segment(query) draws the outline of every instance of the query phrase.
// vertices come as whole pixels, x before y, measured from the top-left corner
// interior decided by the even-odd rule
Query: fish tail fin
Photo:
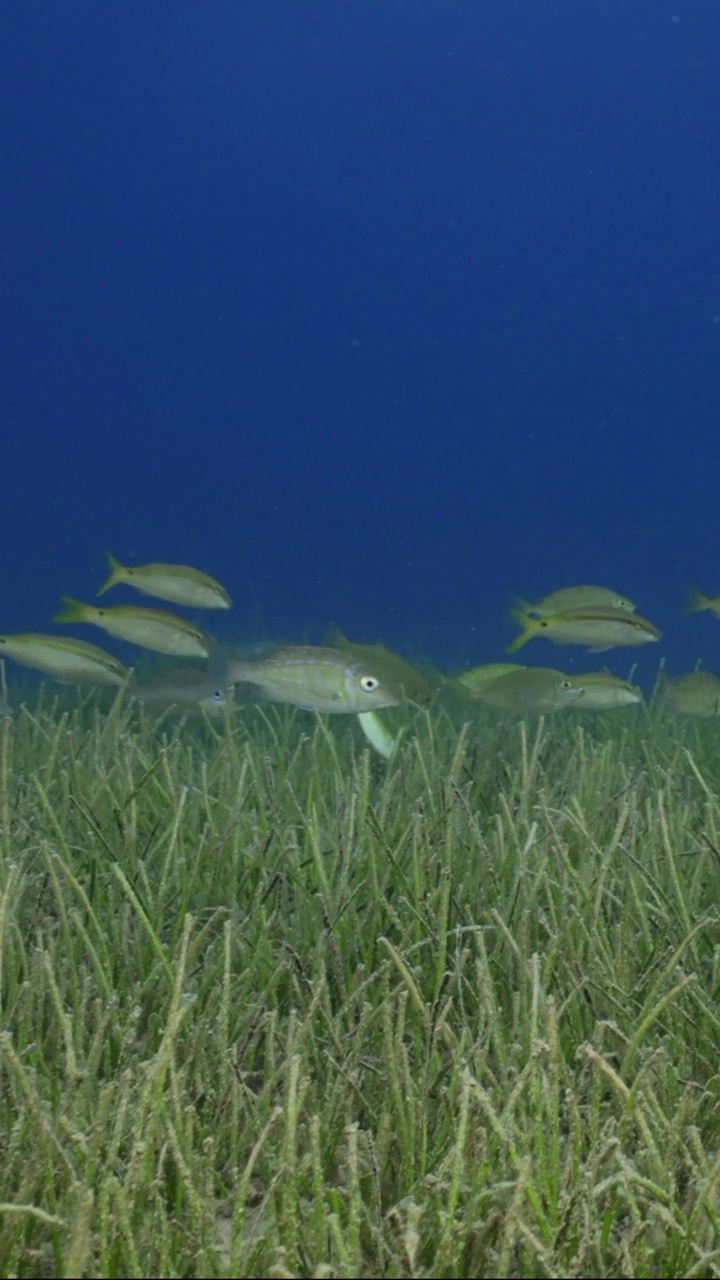
[[[109,551],[107,555],[110,568],[110,574],[97,593],[98,597],[102,595],[121,580],[121,575],[124,567],[120,563]]]
[[[511,614],[512,618],[522,629],[520,634],[511,643],[506,650],[507,653],[513,653],[520,649],[537,631],[532,619],[520,609],[514,609]]]
[[[226,673],[227,685],[233,685],[248,682],[249,677],[252,673],[247,671],[250,665],[243,660],[228,654]]]
[[[358,713],[358,720],[365,735],[373,747],[385,758],[390,758],[397,743],[397,738],[392,735],[385,725],[373,711]]]
[[[64,608],[54,615],[54,621],[59,622],[74,622],[83,621],[83,617],[86,606],[80,601],[72,597],[62,595],[61,598]]]
[[[218,689],[227,690],[233,685],[244,682],[248,676],[248,672],[252,675],[252,662],[230,651],[212,637],[204,633],[203,637],[208,651],[208,675],[212,677]]]
[[[227,653],[229,683],[257,683],[258,670],[262,668],[262,659],[275,654],[280,647],[276,641],[259,641],[245,644]]]
[[[523,598],[519,596],[515,598],[513,614],[514,618],[518,613],[524,618],[531,616],[537,612],[535,606]]]
[[[688,591],[686,600],[685,613],[689,614],[704,610],[710,607],[710,599],[694,587]]]

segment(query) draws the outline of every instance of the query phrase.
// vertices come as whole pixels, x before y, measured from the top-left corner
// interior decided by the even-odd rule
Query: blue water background
[[[682,615],[687,586],[720,594],[720,3],[712,0],[279,0],[22,1],[2,15],[0,260],[1,464],[0,630],[49,630],[61,591],[90,600],[105,574],[106,549],[126,561],[169,560],[199,565],[220,578],[234,594],[235,610],[216,629],[289,640],[321,640],[327,622],[448,666],[499,659],[515,631],[506,616],[514,592],[532,599],[565,584],[597,581],[625,591],[664,632],[661,644],[602,656],[621,675],[637,657],[646,684],[663,655],[675,671],[702,659],[720,674],[720,621]],[[534,641],[525,660],[586,669],[585,652]]]

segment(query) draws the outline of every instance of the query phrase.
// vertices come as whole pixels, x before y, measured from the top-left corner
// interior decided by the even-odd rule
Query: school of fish
[[[389,758],[396,740],[375,713],[404,702],[428,708],[442,686],[449,686],[466,699],[509,714],[546,714],[572,707],[584,711],[607,711],[642,702],[640,688],[604,670],[571,675],[552,667],[495,662],[431,680],[398,654],[380,644],[353,643],[337,627],[329,630],[326,645],[276,645],[245,655],[224,647],[195,623],[164,609],[131,604],[91,604],[64,595],[55,622],[92,626],[137,649],[204,664],[157,670],[141,675],[107,651],[85,640],[40,632],[0,634],[0,656],[64,683],[124,687],[130,697],[147,706],[197,709],[209,715],[225,714],[234,703],[235,686],[246,686],[261,698],[311,711],[354,715],[375,751]],[[510,655],[540,637],[559,645],[578,645],[593,653],[659,641],[662,634],[652,622],[638,614],[634,603],[620,592],[601,586],[582,585],[561,588],[532,603],[519,599],[511,614],[520,631],[507,650]],[[99,598],[115,587],[125,585],[151,598],[195,610],[231,609],[231,597],[220,582],[190,565],[157,563],[127,566],[109,554],[110,573],[97,592]],[[662,674],[658,694],[675,714],[707,718],[720,715],[720,679],[708,672],[696,671],[671,679]],[[686,612],[712,611],[720,619],[720,596],[710,598],[693,589],[688,596]],[[2,706],[9,706],[3,674]]]

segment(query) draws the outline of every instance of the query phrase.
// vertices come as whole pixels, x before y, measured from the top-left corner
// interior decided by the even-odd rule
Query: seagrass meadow
[[[56,699],[46,690],[0,724],[0,1274],[5,1276],[684,1277],[720,1276],[720,798],[720,732],[716,723],[673,720],[657,709],[510,721],[450,706],[387,715],[400,737],[389,762],[371,753],[354,720],[263,707],[216,722],[146,715],[119,698]]]

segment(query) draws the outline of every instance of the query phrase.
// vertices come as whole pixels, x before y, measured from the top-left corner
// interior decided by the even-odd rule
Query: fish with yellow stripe
[[[218,581],[202,571],[186,565],[155,563],[133,566],[122,565],[112,554],[107,553],[111,572],[97,593],[100,597],[117,584],[125,584],[147,595],[191,608],[230,608],[232,603],[228,593]]]
[[[108,607],[86,604],[72,597],[62,596],[64,607],[53,620],[64,623],[82,623],[101,628],[108,634],[137,646],[167,655],[206,658],[210,656],[210,643],[201,630],[184,619],[166,611],[130,605]]]
[[[662,634],[651,622],[637,614],[621,608],[595,606],[577,609],[541,617],[532,617],[523,610],[514,610],[512,616],[521,628],[521,632],[507,648],[507,653],[514,653],[536,636],[541,636],[557,644],[583,645],[593,652],[602,652],[615,647],[636,646],[658,641]]]

